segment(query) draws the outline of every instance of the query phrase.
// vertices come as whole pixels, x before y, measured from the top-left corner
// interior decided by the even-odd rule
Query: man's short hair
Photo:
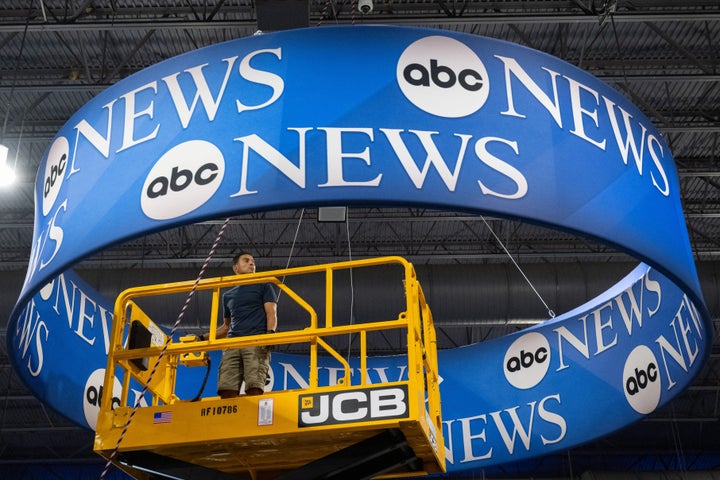
[[[233,265],[237,264],[240,258],[244,255],[248,255],[252,256],[253,255],[249,252],[245,251],[241,251],[241,252],[237,254],[233,257],[232,262]]]

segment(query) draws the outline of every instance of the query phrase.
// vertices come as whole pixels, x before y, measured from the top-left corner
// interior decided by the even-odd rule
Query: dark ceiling
[[[159,61],[211,44],[256,34],[259,22],[266,30],[304,23],[313,28],[334,24],[397,24],[452,30],[507,40],[555,55],[597,76],[628,97],[661,131],[675,156],[691,244],[716,330],[710,361],[693,386],[666,407],[620,433],[563,454],[476,474],[510,477],[574,477],[585,471],[620,470],[711,470],[720,468],[720,310],[717,287],[720,260],[720,2],[716,0],[508,0],[486,1],[403,0],[375,1],[371,14],[360,14],[355,1],[310,1],[308,19],[288,14],[303,2],[235,0],[5,0],[0,3],[0,143],[10,146],[10,159],[20,177],[12,188],[0,187],[0,269],[2,334],[27,268],[33,231],[33,182],[41,157],[57,131],[75,111],[110,84]],[[317,208],[234,216],[211,264],[222,268],[242,244],[257,254],[263,269],[385,255],[401,255],[425,269],[456,269],[461,281],[481,269],[494,269],[522,284],[517,268],[539,281],[538,290],[562,305],[597,294],[593,279],[623,275],[632,259],[608,247],[561,232],[509,220],[414,208],[350,208],[347,223],[319,223]],[[92,434],[68,422],[35,399],[12,372],[3,337],[0,346],[0,478],[79,478],[90,477],[99,460],[92,450]],[[78,269],[95,286],[111,296],[121,286],[148,278],[193,278],[213,244],[222,221],[209,221],[135,239],[85,261]],[[514,316],[515,305],[491,318],[449,318],[437,327],[445,348],[499,336],[537,322],[547,312],[540,308]],[[580,288],[561,278],[579,265],[585,273]],[[47,469],[47,476],[32,477],[31,463]],[[582,290],[582,294],[564,296],[552,292],[562,288]],[[65,476],[55,465],[73,465],[75,476]],[[531,295],[514,302],[535,302]]]

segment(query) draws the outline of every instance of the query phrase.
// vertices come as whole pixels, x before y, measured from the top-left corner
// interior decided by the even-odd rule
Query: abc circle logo
[[[215,194],[223,179],[225,166],[224,158],[220,150],[211,143],[199,140],[192,140],[177,145],[164,154],[151,169],[144,183],[141,200],[141,208],[148,217],[158,220],[172,219],[188,213],[200,207]]]
[[[546,337],[535,331],[521,336],[510,345],[504,357],[504,370],[505,376],[509,383],[519,389],[528,389],[537,385],[545,376],[549,368],[550,360],[550,347]]]
[[[489,94],[489,87],[487,70],[477,55],[466,45],[454,39],[443,36],[429,36],[416,41],[407,47],[399,58],[396,71],[397,81],[402,92],[409,101],[426,112],[445,118],[458,118],[473,114],[485,104]]]
[[[96,369],[89,377],[85,385],[83,403],[83,409],[86,421],[91,428],[95,431],[103,393],[103,385],[105,373],[105,369]],[[120,397],[122,390],[122,386],[119,380],[114,378],[113,386],[112,409],[120,405]]]
[[[68,140],[64,137],[58,137],[52,144],[48,152],[43,176],[42,191],[42,207],[43,215],[48,215],[56,200],[68,168],[69,146]]]
[[[643,344],[635,348],[629,355],[624,365],[622,378],[625,397],[632,408],[640,414],[648,414],[654,411],[659,403],[661,392],[661,384],[657,360],[651,349]]]

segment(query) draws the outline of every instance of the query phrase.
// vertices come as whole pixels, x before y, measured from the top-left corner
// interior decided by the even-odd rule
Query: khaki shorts
[[[243,379],[245,383],[245,390],[252,388],[258,388],[264,390],[268,373],[271,355],[269,349],[263,346],[233,349],[223,351],[218,376],[218,392],[223,390],[240,391]]]

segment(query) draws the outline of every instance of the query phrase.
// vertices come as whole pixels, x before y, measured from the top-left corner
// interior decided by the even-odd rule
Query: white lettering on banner
[[[591,94],[595,100],[594,108],[599,103],[598,92],[568,77],[564,77],[569,81],[573,119],[573,128],[570,132],[600,149],[605,151],[606,139],[598,142],[586,134],[583,117],[588,117],[593,123],[595,128],[599,128],[597,109],[587,110],[582,107],[581,90]]]
[[[592,313],[593,323],[595,327],[595,336],[597,348],[595,355],[599,354],[611,347],[617,345],[617,333],[613,334],[612,340],[606,343],[603,334],[603,330],[606,329],[613,330],[613,320],[612,311],[613,307],[612,302],[607,302],[607,303],[594,310]],[[606,321],[602,322],[602,311],[607,309]]]
[[[27,359],[26,367],[29,374],[34,377],[38,376],[42,371],[44,360],[43,345],[43,341],[47,341],[49,332],[46,322],[40,319],[40,314],[37,310],[35,300],[31,299],[19,317],[16,324],[15,334],[18,342],[18,348],[21,352],[21,361]],[[29,347],[34,342],[35,349],[28,354]]]
[[[67,198],[58,207],[58,208],[50,219],[47,227],[39,232],[36,236],[36,240],[31,251],[26,282],[36,273],[48,266],[58,253],[62,244],[64,237],[64,231],[61,227],[57,225],[59,212],[67,210]],[[54,248],[49,258],[44,259],[45,248],[48,244],[48,239],[54,243]]]
[[[78,172],[78,146],[83,138],[105,158],[109,157],[115,117],[113,110],[118,104],[123,106],[122,121],[117,132],[122,139],[117,153],[159,137],[160,123],[151,124],[156,112],[153,98],[161,94],[161,85],[168,92],[182,129],[189,128],[202,103],[207,121],[214,121],[228,91],[241,92],[240,86],[233,84],[233,67],[239,62],[238,72],[241,80],[270,88],[272,92],[266,101],[250,106],[235,98],[237,113],[262,109],[275,103],[285,91],[284,79],[276,73],[251,66],[251,61],[259,56],[274,57],[281,66],[283,59],[282,48],[254,50],[242,57],[234,56],[194,66],[147,83],[121,95],[103,106],[104,135],[85,119],[75,124],[76,135],[70,174]],[[620,160],[628,166],[631,155],[639,176],[648,170],[654,186],[664,195],[669,195],[669,183],[661,162],[665,152],[660,142],[640,123],[634,121],[629,113],[587,85],[545,67],[540,68],[547,76],[534,78],[516,58],[494,55],[503,67],[507,109],[498,113],[505,116],[527,118],[522,112],[529,104],[518,104],[517,82],[549,113],[558,127],[564,128],[562,114],[564,102],[568,103],[573,119],[570,133],[602,150],[607,150],[607,139],[599,138],[593,133],[606,123],[612,131]],[[249,155],[252,150],[301,188],[305,188],[305,134],[310,130],[322,130],[326,137],[327,182],[318,185],[324,187],[379,186],[384,173],[374,172],[364,179],[346,179],[343,165],[347,159],[360,159],[369,167],[373,167],[370,146],[356,152],[345,151],[342,136],[349,133],[366,135],[370,145],[375,141],[375,130],[369,127],[348,127],[316,126],[287,128],[298,133],[299,165],[295,164],[277,149],[266,142],[259,133],[251,133],[233,138],[243,144],[242,169],[240,173],[240,189],[230,197],[259,193],[248,186]],[[414,186],[419,189],[423,187],[431,165],[435,168],[448,190],[455,191],[467,149],[473,137],[465,132],[450,134],[460,139],[452,168],[440,152],[434,139],[441,132],[414,130],[406,130],[418,139],[425,152],[425,160],[416,162],[401,135],[404,130],[379,128]],[[476,179],[483,194],[511,200],[523,198],[528,190],[528,180],[514,165],[490,153],[487,147],[490,143],[505,144],[517,158],[521,148],[515,140],[489,136],[474,138],[474,154],[481,162],[514,183],[514,188],[499,190],[481,179]],[[220,85],[209,85],[207,75],[209,69],[220,70]],[[551,95],[543,91],[538,80],[551,85]],[[140,118],[145,119],[143,132],[136,133]],[[566,80],[567,92],[563,94],[560,79]],[[649,154],[651,162],[644,161]]]
[[[48,227],[48,238],[55,242],[55,248],[47,261],[40,261],[39,269],[41,270],[50,263],[57,254],[62,244],[64,236],[63,229],[56,224],[58,215],[61,210],[66,212],[68,203],[66,198],[59,206],[52,218]]]
[[[467,142],[473,137],[468,135],[452,134],[461,139],[458,157],[452,174],[431,137],[439,132],[411,131],[420,141],[427,155],[421,171],[401,137],[403,130],[379,129],[385,136],[408,177],[418,189],[422,188],[430,165],[435,167],[449,191],[454,191],[461,166],[463,162]],[[299,161],[297,166],[282,153],[256,134],[233,139],[243,143],[243,148],[240,177],[240,189],[230,197],[259,193],[248,187],[250,151],[254,152],[303,190],[306,186],[306,134],[313,127],[287,128],[298,133],[298,143]],[[317,187],[378,187],[383,176],[382,172],[369,180],[348,180],[343,173],[344,158],[360,158],[366,165],[371,166],[371,151],[369,146],[359,152],[345,152],[342,145],[343,133],[359,133],[367,136],[370,142],[374,142],[374,131],[370,128],[341,128],[318,127],[317,130],[326,132],[326,145],[327,151],[326,162],[328,181]],[[494,142],[509,146],[517,157],[519,153],[517,142],[511,141],[496,137],[485,137],[477,140],[474,145],[474,152],[480,161],[515,184],[515,190],[505,193],[494,190],[478,179],[478,184],[483,194],[509,199],[517,199],[525,196],[528,190],[528,182],[521,172],[512,165],[489,153],[487,144]]]
[[[242,143],[243,151],[239,175],[239,189],[229,197],[259,193],[250,183],[250,154],[255,153],[300,188],[306,189],[306,133],[312,129],[325,133],[327,180],[318,187],[379,187],[385,174],[377,169],[384,164],[374,160],[372,145],[383,140],[394,154],[407,177],[417,189],[423,188],[432,165],[450,193],[456,190],[469,147],[472,155],[502,178],[475,178],[481,194],[508,200],[524,199],[530,187],[528,180],[514,163],[520,160],[522,148],[518,141],[494,136],[478,137],[466,133],[380,128],[381,138],[372,127],[305,126],[286,128],[298,135],[297,164],[262,138],[262,132],[239,135],[233,139]],[[272,92],[266,100],[251,106],[234,97],[236,113],[265,108],[275,103],[285,91],[284,79],[276,73],[251,66],[252,60],[261,56],[277,59],[276,66],[283,66],[282,48],[254,50],[243,57],[233,56],[191,67],[137,87],[104,104],[97,113],[80,120],[74,125],[74,145],[64,149],[72,152],[72,158],[54,157],[45,162],[58,162],[56,180],[61,180],[60,171],[69,162],[67,177],[80,173],[81,161],[92,161],[91,150],[96,150],[104,158],[109,158],[113,147],[117,153],[160,138],[160,120],[155,120],[155,98],[167,94],[183,129],[190,128],[195,118],[202,122],[200,103],[204,108],[206,121],[214,122],[230,90],[236,98],[243,90],[233,75],[233,67],[239,63],[238,73],[241,81],[270,88]],[[665,196],[669,196],[669,184],[662,163],[665,153],[663,145],[642,123],[636,122],[626,110],[581,82],[542,66],[543,78],[535,78],[514,58],[495,55],[504,67],[505,88],[497,90],[505,93],[508,108],[498,115],[522,118],[533,100],[520,102],[518,83],[551,115],[558,127],[563,128],[562,110],[566,101],[574,120],[569,132],[603,151],[608,150],[607,139],[597,137],[601,125],[607,125],[617,146],[618,157],[626,166],[633,162],[640,177],[648,172],[655,188]],[[54,216],[51,225],[40,231],[49,235],[36,244],[26,284],[60,252],[63,232]],[[360,160],[367,166],[368,174],[360,178],[349,178],[345,166],[352,159]],[[368,145],[356,152],[344,148],[344,135],[365,135]],[[459,138],[450,157],[439,149],[436,138],[450,138]],[[52,170],[48,176],[48,200],[43,202],[43,208],[48,209],[61,184],[54,186]],[[419,141],[420,152],[415,159],[403,135]],[[207,81],[210,70],[219,70],[221,80],[212,85]],[[166,220],[187,214],[181,210],[155,219]],[[514,162],[496,155],[497,148],[508,153]],[[549,96],[539,85],[549,82],[552,91]],[[47,254],[48,239],[55,241],[53,253]],[[496,183],[503,179],[511,182],[501,187]],[[119,145],[113,141],[114,135],[120,138]],[[218,173],[217,183],[224,181]],[[567,84],[567,93],[560,87]],[[233,157],[232,152],[221,152]],[[67,145],[67,139],[58,137]]]
[[[367,384],[386,383],[393,381],[402,381],[407,379],[407,365],[399,365],[392,368],[398,372],[393,380],[389,379],[387,370],[391,367],[377,367],[368,369],[365,381]],[[286,390],[298,388],[308,388],[309,384],[305,377],[299,372],[293,364],[280,362],[283,372],[283,380],[281,389]],[[319,383],[323,385],[327,385],[332,386],[337,385],[340,374],[345,369],[336,367],[318,367]],[[351,380],[357,369],[350,368],[350,374]]]
[[[94,316],[97,304],[86,295],[82,290],[78,290],[80,297],[79,313],[78,317],[77,326],[75,333],[89,345],[93,345],[95,341],[95,336],[91,339],[85,335],[85,330],[88,325],[91,330],[94,324]]]
[[[495,445],[501,444],[495,438],[501,441],[508,453],[512,455],[519,441],[526,452],[532,449],[534,439],[544,446],[562,441],[567,432],[567,424],[563,416],[549,409],[548,402],[553,401],[559,405],[561,402],[560,393],[544,397],[538,401],[532,401],[523,406],[519,405],[493,412],[443,421],[446,444],[446,460],[452,464],[456,463],[455,452],[462,450],[462,458],[457,461],[464,463],[492,459]],[[533,429],[539,425],[557,427],[558,431],[554,437],[547,437],[543,434],[533,434]],[[455,446],[454,442],[457,436],[453,434],[456,429],[455,425],[458,425],[462,445]]]
[[[631,115],[622,108],[618,106],[623,118],[626,136],[623,140],[614,110],[615,103],[603,96],[618,147],[624,163],[628,165],[628,151],[632,151],[633,157],[637,168],[638,174],[642,176],[643,172],[643,163],[646,127],[640,123],[642,129],[639,152],[633,133],[633,131],[630,121]],[[655,166],[660,174],[663,186],[658,185],[654,172],[650,171],[651,179],[654,186],[665,196],[669,196],[669,186],[666,174],[657,156],[657,152],[652,151],[651,157]],[[656,138],[653,136],[648,138],[648,148],[654,143],[660,146]]]
[[[703,338],[703,328],[701,323],[697,321],[697,313],[685,295],[683,301],[679,307],[677,312],[670,323],[674,336],[674,344],[662,334],[655,340],[660,348],[661,357],[664,365],[664,369],[668,382],[667,391],[675,386],[676,382],[671,375],[667,354],[671,360],[686,373],[694,363],[699,353],[699,343]]]
[[[43,228],[39,228],[35,235],[34,242],[31,249],[28,267],[28,273],[25,281],[25,285],[33,278],[35,274],[49,265],[59,252],[64,239],[64,231],[60,224],[58,217],[61,211],[66,212],[68,205],[67,197],[56,209]],[[44,193],[49,193],[48,198],[43,197],[42,204],[43,214],[47,214],[54,203],[64,175],[67,155],[67,141],[61,137],[53,143],[50,149],[56,156],[61,154],[57,167],[45,180],[45,184],[50,191],[45,190]],[[54,247],[48,259],[47,256],[46,247],[50,248],[47,240],[53,241]]]
[[[71,170],[68,177],[81,170],[75,166],[75,161],[77,157],[77,151],[80,144],[80,137],[81,135],[99,152],[107,159],[110,153],[110,142],[112,131],[113,106],[118,99],[115,99],[102,107],[108,111],[107,115],[106,130],[105,137],[101,134],[85,119],[81,120],[74,128],[76,131]]]
[[[320,187],[368,186],[377,187],[383,174],[378,174],[374,179],[366,181],[348,181],[344,178],[343,171],[343,160],[346,158],[357,158],[363,160],[366,165],[370,165],[369,147],[365,147],[361,152],[345,152],[342,146],[343,133],[359,133],[367,136],[370,142],[374,142],[373,129],[369,128],[318,128],[326,132],[327,162],[327,183],[318,185]]]
[[[323,373],[323,372],[327,372],[327,380],[322,382],[332,386],[337,385],[339,380],[344,373],[344,369],[339,367],[319,367],[318,370],[319,375]],[[354,373],[355,369],[350,369],[349,371],[350,379]]]
[[[181,72],[178,72],[162,78],[167,86],[183,129],[187,128],[192,117],[199,100],[203,105],[206,114],[209,121],[213,121],[225,91],[232,68],[238,56],[227,58],[221,60],[227,64],[225,75],[220,90],[214,99],[203,73],[203,68],[209,65],[207,63],[184,70],[185,72],[190,74],[196,88],[195,95],[191,106],[188,106],[183,92],[180,86],[177,78]]]
[[[283,363],[281,362],[279,363],[283,370],[283,380],[281,390],[287,390],[295,388],[299,388],[304,389],[309,387],[308,381],[299,373],[294,365],[289,363]],[[291,378],[294,384],[289,383]]]
[[[145,109],[140,111],[136,111],[136,97],[140,92],[150,89],[157,95],[157,82],[151,82],[127,93],[121,96],[125,101],[125,112],[123,128],[123,143],[116,153],[118,153],[131,147],[148,141],[156,138],[161,125],[156,125],[152,132],[139,139],[135,140],[135,120],[143,116],[147,116],[151,119],[154,119],[154,102],[150,101]]]
[[[668,391],[677,384],[679,375],[688,374],[700,354],[700,345],[704,336],[704,330],[698,312],[688,297],[684,296],[667,325],[652,325],[658,335],[655,339],[656,352],[647,346],[635,347],[625,365],[622,379],[628,403],[641,414],[651,413],[660,402],[661,375],[665,376]],[[658,314],[662,299],[662,290],[659,282],[650,278],[649,271],[641,280],[615,297],[578,319],[582,333],[581,337],[573,333],[566,324],[556,328],[559,364],[556,371],[560,371],[569,367],[571,363],[566,361],[564,347],[569,346],[589,360],[591,355],[598,356],[623,343],[616,328],[618,324],[623,326],[628,339],[635,329],[642,329],[644,323]]]
[[[368,370],[366,381],[368,383],[377,383],[373,381],[374,375],[370,375],[373,373],[378,376],[378,383],[387,383],[391,381],[388,377],[387,373],[388,367],[382,367],[380,368],[372,368]],[[397,374],[393,381],[401,381],[407,378],[407,365],[401,365],[394,367],[397,371]],[[440,383],[443,381],[440,379]]]
[[[202,103],[208,120],[212,122],[223,102],[233,65],[239,56],[221,59],[226,64],[223,82],[217,94],[213,96],[203,70],[211,64],[202,64],[162,77],[162,83],[153,81],[125,93],[105,104],[102,109],[107,110],[107,114],[102,116],[105,121],[104,129],[106,133],[102,134],[86,119],[82,119],[73,127],[76,131],[75,142],[69,175],[79,172],[81,167],[76,165],[81,137],[105,158],[109,158],[114,128],[114,109],[118,100],[122,99],[124,108],[119,134],[123,141],[115,153],[119,153],[129,148],[158,138],[161,125],[157,124],[141,138],[135,139],[136,122],[141,116],[154,120],[154,100],[147,100],[149,96],[155,97],[160,94],[159,85],[165,85],[169,94],[174,108],[183,129],[188,128],[195,113],[198,103]],[[264,85],[272,89],[272,94],[269,99],[258,105],[246,105],[236,99],[237,112],[262,109],[274,103],[284,92],[284,82],[281,77],[271,72],[257,69],[250,66],[250,60],[261,54],[270,54],[281,60],[281,48],[252,51],[240,61],[239,73],[242,80],[260,85]],[[189,75],[195,87],[192,105],[188,105],[184,91],[188,89],[180,85],[180,75]],[[140,95],[145,103],[142,110],[136,110],[136,100]],[[240,87],[234,91],[243,91]],[[88,156],[85,153],[81,159]]]
[[[381,128],[380,130],[385,135],[402,166],[417,189],[422,189],[430,165],[433,165],[450,192],[455,190],[459,172],[464,158],[467,145],[472,136],[468,135],[453,134],[461,140],[454,170],[451,172],[431,136],[439,134],[439,132],[408,130],[419,139],[427,155],[422,170],[420,170],[400,135],[405,130],[399,129],[387,129]]]
[[[518,156],[519,152],[517,142],[511,141],[496,137],[486,137],[479,139],[475,146],[475,152],[479,159],[494,170],[501,173],[514,182],[517,188],[515,192],[506,194],[495,191],[489,188],[479,180],[477,180],[483,194],[508,199],[518,199],[524,197],[528,190],[528,184],[526,179],[521,172],[508,163],[491,154],[487,151],[486,147],[489,142],[500,142],[510,146],[513,152]]]
[[[560,76],[569,82],[569,101],[574,124],[570,132],[599,149],[606,151],[606,139],[599,140],[590,137],[586,132],[584,118],[588,118],[592,120],[596,128],[599,128],[600,120],[595,106],[600,105],[599,93],[575,80],[544,67],[540,68],[549,74],[549,81],[552,86],[553,99],[542,90],[538,84],[515,59],[498,55],[493,55],[503,63],[505,74],[505,90],[508,108],[499,114],[521,118],[527,117],[516,110],[512,79],[516,78],[550,115],[559,127],[563,128],[561,109],[561,100],[563,96],[559,95],[558,80]],[[651,135],[646,138],[647,127],[637,121],[634,126],[631,122],[632,116],[622,108],[618,107],[623,118],[624,134],[617,120],[614,101],[602,96],[608,121],[613,132],[620,157],[624,164],[628,166],[628,153],[632,152],[639,176],[643,176],[644,148],[647,144],[655,171],[650,170],[650,175],[653,186],[664,196],[669,196],[669,185],[666,173],[660,159],[664,153],[658,139]],[[591,94],[595,101],[592,111],[582,104],[581,89]],[[638,127],[641,131],[641,138],[636,140],[634,132]],[[655,151],[653,144],[660,148],[660,152]],[[656,172],[659,177],[659,184]]]
[[[237,112],[241,113],[248,110],[258,110],[266,107],[274,103],[282,94],[284,90],[284,80],[279,76],[271,72],[252,68],[249,62],[256,56],[263,53],[268,53],[274,55],[278,60],[282,60],[282,51],[280,47],[275,49],[265,49],[252,52],[243,58],[240,64],[239,72],[242,78],[256,84],[265,85],[271,88],[273,92],[270,98],[265,102],[261,104],[253,106],[248,106],[241,103],[239,99],[236,102]]]
[[[660,284],[656,281],[651,279],[648,272],[638,284],[629,287],[618,295],[582,317],[578,318],[583,336],[580,338],[565,325],[552,329],[557,335],[558,356],[560,361],[557,371],[563,370],[569,366],[566,362],[563,348],[566,344],[573,348],[588,360],[590,356],[590,338],[594,338],[594,347],[593,356],[597,356],[618,344],[618,333],[614,331],[619,319],[622,323],[628,336],[632,336],[634,323],[640,329],[643,324],[643,316],[642,311],[644,307],[649,318],[653,317],[660,308],[661,294]],[[640,301],[637,300],[635,288],[639,288]],[[589,329],[595,334],[589,337]]]
[[[58,316],[65,319],[69,328],[85,342],[92,346],[95,342],[97,336],[94,332],[97,328],[95,324],[96,314],[100,313],[99,317],[106,354],[109,348],[109,336],[112,314],[103,307],[97,304],[81,289],[71,281],[69,287],[65,275],[60,275],[54,282],[55,286],[54,293],[55,299],[52,307]]]
[[[660,192],[669,197],[670,191],[667,176],[662,166],[661,159],[664,153],[662,144],[656,136],[652,134],[648,136],[648,150],[653,161],[658,170],[658,172],[662,178],[664,186],[663,188],[657,183],[653,172],[650,172],[653,183]],[[659,154],[656,150],[656,146],[659,151]]]
[[[63,273],[53,281],[40,290],[40,299],[44,302],[49,302],[49,308],[42,311],[46,314],[53,310],[60,321],[64,320],[71,331],[90,346],[95,345],[97,325],[95,321],[99,317],[106,355],[108,353],[109,345],[110,326],[112,322],[112,314],[106,309],[98,304],[72,281],[68,282]],[[36,376],[42,372],[44,356],[43,345],[49,338],[50,330],[47,324],[56,325],[60,324],[54,319],[41,318],[35,296],[28,304],[18,319],[15,333],[18,343],[18,349],[21,353],[21,359],[28,358],[26,366],[30,375]]]
[[[288,178],[301,188],[305,189],[305,133],[312,128],[298,128],[300,129],[289,128],[288,130],[297,132],[299,136],[299,165],[297,166],[290,160],[277,150],[255,134],[233,139],[243,143],[243,149],[240,180],[240,190],[230,196],[233,197],[250,194],[259,193],[255,190],[248,190],[247,184],[249,157],[250,150],[254,151],[280,171]]]
[[[553,99],[550,98],[527,73],[514,58],[512,58],[495,55],[504,65],[505,83],[505,87],[508,109],[499,114],[522,118],[526,118],[526,115],[518,113],[515,108],[511,74],[520,81],[548,112],[559,127],[563,128],[557,84],[557,78],[560,74],[544,67],[541,68],[550,74],[553,93]]]

